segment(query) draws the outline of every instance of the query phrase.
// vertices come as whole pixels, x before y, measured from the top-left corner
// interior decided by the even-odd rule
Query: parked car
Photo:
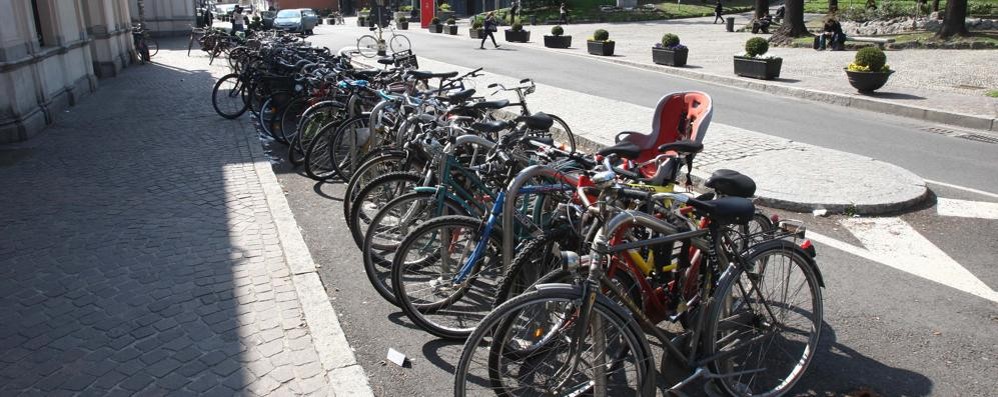
[[[299,32],[307,34],[312,34],[314,28],[317,23],[318,17],[316,13],[310,9],[286,9],[278,12],[273,23],[275,29],[285,30],[293,32]]]
[[[233,12],[237,4],[221,4],[215,6],[215,18],[222,21],[230,21],[232,12]]]
[[[274,20],[277,13],[276,11],[261,11],[260,13],[262,24],[263,22],[264,29],[274,29]]]

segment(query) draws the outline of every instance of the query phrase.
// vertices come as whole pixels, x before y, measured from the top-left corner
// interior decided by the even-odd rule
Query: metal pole
[[[144,0],[137,0],[137,7],[139,15],[139,22],[140,26],[144,27],[145,23],[144,10]]]

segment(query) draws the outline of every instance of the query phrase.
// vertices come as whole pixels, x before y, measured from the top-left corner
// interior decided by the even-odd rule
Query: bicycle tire
[[[369,127],[370,117],[358,116],[340,124],[330,142],[330,165],[337,175],[344,181],[349,181],[353,173],[359,164],[360,159],[365,156],[366,150],[374,138]]]
[[[422,175],[406,172],[392,172],[376,178],[362,188],[351,206],[351,212],[347,220],[347,225],[357,247],[361,249],[364,239],[364,235],[372,218],[376,215],[377,211],[393,198],[412,191],[422,180]]]
[[[145,39],[146,45],[148,49],[150,58],[158,54],[159,48],[158,41],[150,37],[146,37]]]
[[[286,106],[281,116],[281,135],[285,141],[290,142],[297,133],[298,124],[305,110],[309,108],[308,98],[304,96],[297,96]]]
[[[502,396],[518,396],[507,388],[497,376],[523,372],[512,370],[506,371],[500,360],[509,361],[534,359],[545,364],[554,363],[546,356],[536,357],[540,354],[521,354],[517,351],[505,353],[506,347],[514,347],[508,339],[518,319],[523,319],[528,309],[535,306],[541,308],[538,312],[549,311],[558,304],[568,309],[562,311],[570,314],[575,302],[583,301],[583,290],[577,286],[561,285],[548,285],[542,289],[534,290],[511,299],[498,307],[482,320],[466,341],[461,355],[455,369],[454,395],[458,397],[483,394],[494,394]],[[608,340],[618,339],[621,344],[618,349],[625,356],[602,353],[604,357],[623,358],[630,355],[633,365],[633,387],[624,386],[613,390],[603,390],[603,395],[623,395],[646,396],[654,395],[655,366],[653,354],[647,340],[638,324],[626,310],[610,301],[604,295],[598,295],[593,304],[593,314],[619,331],[619,336]],[[572,330],[562,327],[573,323],[569,321],[561,321],[557,330],[551,328],[539,336],[536,331],[526,333],[523,340],[529,343],[532,338],[539,341],[539,346],[532,346],[532,351],[541,352],[556,348],[560,340],[551,336],[562,329]],[[587,339],[595,339],[596,327],[588,326]],[[618,373],[624,366],[608,365],[603,367]],[[472,368],[473,363],[487,363],[487,368],[481,370]],[[469,391],[469,387],[481,387],[487,390]],[[475,358],[480,352],[487,357]],[[591,366],[583,369],[596,369],[600,366]],[[496,335],[504,342],[496,343]],[[561,394],[575,395],[564,390]],[[551,377],[537,377],[544,380]],[[622,379],[619,375],[613,379]],[[584,384],[589,382],[574,382]]]
[[[417,205],[436,206],[436,194],[431,192],[411,192],[398,197],[388,202],[375,216],[369,224],[361,250],[366,274],[376,292],[393,305],[398,306],[393,289],[390,284],[392,257],[401,241],[408,235],[408,230],[414,230],[423,222],[437,216],[431,213],[429,218],[418,218],[419,213],[410,213],[412,207]],[[385,220],[392,218],[398,219],[396,210],[403,210],[412,222],[401,226],[397,223],[391,226],[395,230],[399,230],[398,234],[391,236],[380,231],[390,230]],[[460,203],[450,197],[444,196],[444,203],[446,208],[440,215],[467,215]],[[423,207],[428,210],[433,207]]]
[[[394,34],[389,41],[389,48],[393,53],[397,53],[409,50],[411,50],[411,42],[406,36],[399,34]]]
[[[311,142],[305,153],[303,164],[305,172],[308,177],[318,181],[328,181],[337,175],[334,168],[331,165],[331,146],[332,140],[335,135],[335,129],[323,129]]]
[[[377,55],[378,47],[378,40],[374,36],[368,35],[364,35],[357,39],[357,52],[362,56],[366,58],[372,58]]]
[[[710,363],[710,369],[720,377],[714,381],[723,391],[732,396],[779,396],[790,390],[803,375],[814,356],[820,337],[820,333],[823,322],[823,307],[820,282],[814,265],[809,256],[789,240],[770,240],[753,246],[744,256],[744,264],[755,267],[748,271],[741,266],[731,266],[722,276],[712,298],[704,334],[704,357],[725,353],[727,354]],[[718,346],[718,340],[752,341],[754,337],[731,333],[739,327],[753,328],[759,325],[776,324],[771,328],[782,329],[790,328],[785,322],[772,319],[759,319],[751,313],[731,315],[732,305],[743,306],[762,295],[758,290],[759,285],[766,287],[766,275],[773,273],[773,268],[778,265],[775,259],[776,254],[790,259],[791,270],[798,269],[803,283],[794,295],[805,289],[810,292],[810,312],[805,308],[788,308],[786,302],[776,307],[770,299],[761,312],[772,314],[774,309],[783,309],[783,313],[811,313],[805,325],[811,330],[798,330],[790,333],[796,335],[808,333],[801,356],[788,357],[786,361],[792,367],[786,374],[770,361],[763,362],[766,352],[755,359],[750,352],[743,365],[752,360],[766,368],[752,373],[749,382],[761,381],[762,375],[774,369],[779,372],[771,376],[772,389],[763,391],[741,382],[741,377],[723,376],[726,372],[736,373],[755,370],[742,366],[734,368],[730,357],[735,356],[742,347]],[[759,344],[772,346],[776,341],[775,335],[770,342],[766,342],[767,337],[761,338]],[[779,280],[790,280],[793,275],[779,274]],[[746,295],[743,275],[751,285]],[[789,355],[792,350],[780,348]],[[768,385],[759,387],[769,389]]]
[[[558,137],[567,141],[568,142],[564,142],[569,146],[565,149],[571,153],[575,153],[577,150],[577,145],[575,136],[571,129],[568,125],[563,119],[556,115],[548,114],[554,121],[556,123],[551,127],[556,128],[561,130],[564,137]]]
[[[402,166],[391,166],[390,164],[394,162],[403,162],[409,157],[405,151],[391,148],[386,148],[381,151],[373,151],[370,157],[364,161],[351,178],[347,184],[344,192],[343,201],[344,219],[349,219],[351,205],[357,193],[364,186],[376,177],[395,171],[401,171]],[[388,168],[378,168],[385,166],[382,164],[389,164]]]
[[[566,233],[559,231],[554,233],[546,234],[540,238],[528,241],[520,247],[502,278],[492,306],[497,307],[508,300],[525,292],[533,285],[547,274],[561,267],[560,259],[554,257],[552,253],[553,245],[559,243]],[[535,262],[539,260],[540,264]]]
[[[280,131],[281,125],[279,115],[283,113],[284,109],[291,97],[290,91],[279,91],[272,94],[261,103],[261,108],[258,112],[257,123],[260,129],[277,142],[288,143],[284,136]]]
[[[481,219],[464,216],[443,216],[426,221],[404,239],[395,252],[391,272],[391,282],[399,307],[415,325],[433,335],[447,339],[462,339],[470,335],[478,324],[492,309],[492,300],[503,265],[500,259],[501,243],[495,230],[488,238],[488,249],[472,266],[466,280],[457,285],[451,284],[458,271],[465,266],[465,253],[473,251],[481,239]],[[433,245],[438,235],[443,236],[439,251],[459,254],[459,260],[449,260],[435,251],[423,257],[422,252],[414,249]],[[467,236],[462,250],[454,238],[456,228],[458,236]],[[441,263],[439,275],[427,271]],[[419,254],[418,260],[408,260],[411,253]],[[429,295],[413,296],[422,291],[432,291]],[[429,234],[430,242],[421,240]],[[470,294],[471,299],[463,299]]]
[[[247,110],[248,106],[246,102],[242,97],[246,88],[244,82],[239,74],[232,73],[222,77],[218,80],[213,88],[212,95],[212,104],[217,114],[227,119],[234,119],[239,117]],[[239,96],[239,105],[235,106],[231,109],[224,110],[220,109],[220,104],[226,97],[230,100],[235,96]],[[222,88],[224,97],[219,97],[220,88],[225,84],[231,84],[232,87]]]

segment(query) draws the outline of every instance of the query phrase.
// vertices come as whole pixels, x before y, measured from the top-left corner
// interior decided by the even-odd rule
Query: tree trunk
[[[770,39],[771,42],[779,44],[790,42],[793,38],[811,35],[805,25],[803,18],[804,0],[787,0],[785,4],[785,18],[781,26],[773,35]]]
[[[969,34],[966,28],[967,0],[947,0],[944,19],[942,27],[936,37],[943,38],[948,38],[954,35],[965,36]]]
[[[755,19],[760,19],[764,16],[766,11],[768,11],[769,7],[769,0],[755,0],[755,13],[754,15]]]
[[[836,13],[838,10],[838,0],[828,0],[828,12],[831,13]]]
[[[932,3],[932,11],[934,12],[938,12],[939,10],[939,6],[940,0],[933,0]]]

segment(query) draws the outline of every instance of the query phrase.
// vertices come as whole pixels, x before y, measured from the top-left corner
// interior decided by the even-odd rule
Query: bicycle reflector
[[[815,258],[816,256],[816,250],[813,244],[810,239],[805,239],[799,246],[806,252],[809,254],[811,258]]]

